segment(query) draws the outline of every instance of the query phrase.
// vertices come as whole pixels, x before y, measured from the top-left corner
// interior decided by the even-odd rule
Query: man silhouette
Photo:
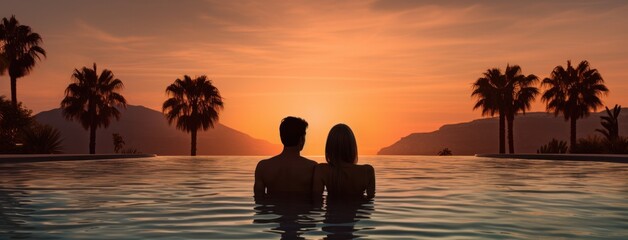
[[[300,156],[300,152],[304,147],[306,130],[308,123],[303,119],[289,116],[283,119],[280,125],[280,135],[282,143],[284,146],[283,151],[278,155],[266,160],[261,160],[257,165],[255,172],[255,176],[254,193],[256,197],[261,197],[269,195],[309,196],[311,193],[313,172],[318,162],[316,162]]]

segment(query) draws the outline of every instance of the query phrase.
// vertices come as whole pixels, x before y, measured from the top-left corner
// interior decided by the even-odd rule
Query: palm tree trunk
[[[192,129],[191,134],[191,156],[196,156],[196,152],[197,138],[197,129]]]
[[[16,95],[17,95],[16,91],[16,86],[17,78],[12,75],[10,75],[11,93],[11,98],[12,104],[15,110],[16,108],[17,110],[17,99]]]
[[[500,154],[504,154],[505,152],[505,114],[502,114],[504,113],[500,111],[499,118],[499,152]]]
[[[508,138],[509,152],[510,154],[514,154],[514,115],[510,114],[509,114],[507,118],[508,130]]]
[[[96,125],[94,121],[93,120],[90,126],[90,133],[89,148],[90,154],[95,154],[96,138]]]
[[[576,124],[577,118],[572,116],[570,120],[571,120],[570,127],[570,152],[574,153],[573,152],[574,148],[576,145],[576,139],[577,141],[576,134]]]

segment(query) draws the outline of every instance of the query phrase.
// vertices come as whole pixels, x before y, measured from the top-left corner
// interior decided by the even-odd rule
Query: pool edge
[[[71,161],[94,160],[121,159],[136,158],[147,158],[156,157],[156,154],[33,154],[24,154],[22,155],[0,155],[0,164],[7,163],[17,163],[36,162],[59,161]]]
[[[475,154],[475,157],[501,158],[516,159],[539,160],[548,160],[571,161],[588,161],[607,162],[628,163],[628,155],[597,154]]]

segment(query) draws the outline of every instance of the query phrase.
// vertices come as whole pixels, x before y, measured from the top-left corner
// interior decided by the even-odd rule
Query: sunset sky
[[[603,100],[606,105],[622,104],[628,107],[628,1],[420,1],[398,0],[376,1],[164,1],[158,0],[130,1],[0,0],[0,17],[9,17],[14,14],[21,24],[28,25],[43,38],[48,57],[39,63],[31,74],[18,80],[18,100],[36,113],[58,107],[73,70],[96,62],[100,69],[109,68],[125,85],[123,93],[131,105],[141,105],[161,111],[166,86],[184,75],[207,75],[225,98],[225,108],[219,122],[255,137],[279,144],[278,124],[287,115],[303,117],[310,123],[305,154],[322,154],[327,131],[336,123],[344,122],[354,129],[361,154],[372,154],[411,133],[437,130],[442,125],[480,118],[480,111],[472,111],[471,84],[489,67],[505,68],[507,63],[520,65],[524,73],[546,78],[555,66],[586,59],[601,72],[611,93]],[[0,95],[10,96],[10,83],[7,75],[0,77]],[[531,111],[544,111],[544,104],[537,100]]]

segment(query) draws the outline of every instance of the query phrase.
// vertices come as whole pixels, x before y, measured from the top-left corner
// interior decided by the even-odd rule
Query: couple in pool
[[[325,149],[325,158],[327,163],[319,163],[301,156],[300,153],[305,143],[306,128],[308,124],[305,120],[295,117],[285,117],[280,124],[280,135],[284,148],[280,154],[269,159],[263,160],[258,163],[255,172],[254,194],[256,198],[268,196],[309,197],[320,197],[326,188],[328,198],[373,198],[375,194],[375,177],[374,168],[369,165],[357,165],[358,157],[356,139],[351,129],[346,124],[337,124],[330,131],[327,138]]]

